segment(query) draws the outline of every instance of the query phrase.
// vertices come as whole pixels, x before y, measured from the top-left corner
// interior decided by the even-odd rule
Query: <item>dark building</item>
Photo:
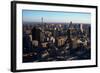
[[[23,36],[23,50],[24,48],[23,53],[27,53],[33,50],[31,50],[32,48],[32,46],[31,48],[32,44],[28,35],[29,34],[24,33]]]
[[[69,27],[67,28],[73,28],[73,25],[72,20],[69,24]]]
[[[32,40],[36,40],[40,42],[43,42],[45,37],[44,34],[41,29],[34,27],[33,26],[32,33]]]
[[[41,30],[36,28],[37,27],[33,27],[32,32],[32,40],[36,40],[40,41],[40,40],[39,37],[40,39],[40,34]]]

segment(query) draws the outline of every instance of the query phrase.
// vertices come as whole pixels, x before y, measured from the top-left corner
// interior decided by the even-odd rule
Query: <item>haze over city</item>
[[[51,23],[49,22],[54,23],[69,23],[71,21],[74,23],[86,23],[90,24],[91,22],[91,14],[90,13],[86,13],[72,12],[64,12],[58,11],[60,12],[52,11],[46,11],[32,10],[24,10],[22,11],[23,13],[22,14],[23,18],[23,22],[41,22],[41,18],[43,18],[43,21],[47,23]]]

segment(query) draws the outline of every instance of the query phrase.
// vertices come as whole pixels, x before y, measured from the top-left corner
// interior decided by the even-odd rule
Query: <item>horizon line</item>
[[[43,22],[46,23],[71,23],[69,22]],[[88,23],[78,22],[71,22],[75,24],[75,23],[80,24],[90,24],[92,23]],[[25,23],[43,23],[41,22],[22,22]]]

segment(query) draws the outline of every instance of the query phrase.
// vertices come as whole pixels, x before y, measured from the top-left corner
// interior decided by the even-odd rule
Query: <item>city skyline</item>
[[[57,11],[59,12],[53,11],[46,11],[32,10],[23,10],[22,13],[22,18],[23,22],[42,22],[42,18],[43,18],[43,22],[49,23],[47,22],[51,23],[49,22],[53,23],[51,22],[60,23],[69,23],[71,21],[74,23],[86,23],[90,24],[91,22],[91,14],[90,13],[86,13],[72,12],[65,12]]]

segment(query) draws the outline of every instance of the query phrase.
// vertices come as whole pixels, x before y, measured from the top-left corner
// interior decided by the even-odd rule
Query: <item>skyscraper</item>
[[[80,24],[80,29],[83,34],[83,24]]]
[[[35,27],[33,27],[32,32],[32,40],[36,40],[40,41],[40,38],[39,40],[40,36],[40,29],[38,29]]]

